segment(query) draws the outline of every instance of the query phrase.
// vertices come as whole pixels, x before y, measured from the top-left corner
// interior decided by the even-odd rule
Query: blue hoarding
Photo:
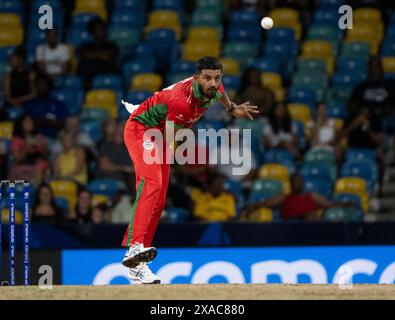
[[[318,284],[335,283],[395,283],[395,246],[329,246],[323,247],[227,248],[198,248],[160,249],[157,257],[150,265],[151,269],[161,277],[163,283],[314,283]],[[67,285],[88,284],[128,284],[128,269],[122,266],[121,261],[125,252],[122,248],[104,250],[62,250],[62,283]]]

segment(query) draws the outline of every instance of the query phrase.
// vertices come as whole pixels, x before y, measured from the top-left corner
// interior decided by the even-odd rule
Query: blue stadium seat
[[[62,197],[55,197],[55,202],[58,207],[62,209],[65,216],[68,214],[69,210],[69,203],[67,199]]]
[[[296,43],[286,43],[275,41],[266,41],[263,50],[265,56],[281,58],[283,60],[281,61],[293,59],[296,57],[298,52],[298,48]]]
[[[321,163],[305,163],[302,167],[300,172],[302,176],[306,179],[313,177],[317,177],[321,179],[326,180],[333,182],[335,182],[334,181],[336,177],[336,173],[331,165],[329,165]]]
[[[348,148],[346,152],[346,161],[357,160],[369,159],[371,160],[376,161],[376,151],[373,149],[353,148]]]
[[[170,86],[176,83],[192,76],[192,74],[191,73],[181,72],[171,72],[166,75],[166,80],[165,84],[166,86]]]
[[[275,27],[267,31],[267,39],[268,41],[277,42],[282,42],[289,43],[296,42],[295,32],[294,29],[290,28],[282,27]]]
[[[329,100],[327,104],[327,116],[330,118],[339,118],[345,120],[347,119],[348,115],[348,109],[346,104],[340,101],[334,100]]]
[[[376,185],[378,180],[379,172],[377,163],[373,160],[369,159],[365,159],[361,160],[354,160],[346,161],[341,167],[340,173],[341,177],[355,176],[362,178],[367,181],[369,194],[374,194],[374,189]]]
[[[62,4],[61,0],[34,0],[32,6],[32,11],[34,12],[38,12],[38,9],[43,5],[48,5],[52,7],[53,11],[54,12],[58,11],[62,11]]]
[[[177,45],[177,39],[176,34],[174,30],[166,29],[157,29],[150,32],[147,37],[147,43],[150,44],[154,51],[155,57],[157,63],[157,67],[161,70],[168,70],[170,65],[174,59],[173,60],[174,49]]]
[[[159,10],[169,10],[178,12],[179,14],[184,12],[184,8],[183,1],[181,0],[154,0],[152,6],[152,11]]]
[[[342,58],[337,61],[337,68],[338,70],[346,73],[349,72],[356,72],[360,73],[367,74],[368,70],[368,64],[366,60],[361,58]]]
[[[188,221],[190,218],[190,212],[187,210],[183,208],[178,208],[172,207],[174,208],[170,208],[166,209],[166,221],[169,223],[180,223]]]
[[[323,217],[323,220],[329,222],[363,222],[363,218],[364,216],[362,210],[356,208],[350,207],[344,208],[334,207],[336,208],[332,208],[325,210]]]
[[[337,9],[341,6],[345,4],[345,1],[343,0],[321,0],[320,3],[320,8],[325,9],[329,9],[334,8],[332,9]]]
[[[295,120],[292,121],[292,126],[296,133],[298,147],[300,150],[304,150],[306,149],[308,145],[308,141],[306,136],[305,133],[305,127],[303,122]]]
[[[225,85],[223,86],[229,90],[232,90],[239,91],[241,85],[241,81],[240,77],[231,75],[225,75],[222,80],[222,84]]]
[[[4,0],[0,1],[0,13],[14,13],[18,15],[23,16],[24,13],[22,3],[19,1],[21,0]]]
[[[68,34],[67,40],[74,48],[78,48],[81,44],[92,41],[93,39],[91,35],[88,31],[84,30],[77,29],[73,28],[70,28]]]
[[[323,179],[319,177],[305,177],[304,180],[304,192],[309,193],[315,192],[320,194],[324,196],[329,199],[333,198],[332,197],[333,189],[333,185],[330,180]]]
[[[8,64],[10,56],[13,52],[15,49],[15,47],[13,46],[9,46],[5,47],[0,47],[0,60],[2,64],[4,62]]]
[[[315,91],[311,89],[307,88],[299,87],[295,86],[291,86],[288,91],[288,98],[289,102],[294,103],[298,103],[307,104],[310,108],[314,108],[316,104],[316,102]]]
[[[173,72],[182,73],[180,72],[194,74],[196,71],[196,63],[191,61],[178,60],[172,63],[170,71]]]
[[[255,25],[241,24],[231,24],[228,29],[227,36],[227,41],[236,41],[249,42],[258,43],[261,41],[262,35],[262,30],[259,24]]]
[[[279,195],[283,193],[283,185],[280,181],[272,179],[259,179],[254,182],[252,188],[251,187],[251,192],[248,198],[248,203],[255,203],[263,200],[272,198]]]
[[[95,179],[88,184],[88,189],[91,193],[96,194],[104,195],[110,197],[114,196],[115,195],[119,192],[123,192],[127,191],[127,188],[125,184],[121,181],[114,179]]]
[[[256,24],[259,22],[259,18],[260,18],[259,14],[257,11],[249,10],[234,10],[230,12],[230,24],[238,24],[245,23]]]
[[[314,24],[318,24],[329,25],[337,26],[338,24],[339,17],[338,8],[334,8],[328,9],[327,8],[323,9],[320,8],[315,11],[313,19],[314,23]]]
[[[133,11],[135,12],[131,15],[129,11],[116,11],[118,12],[114,12],[111,18],[111,26],[114,27],[122,27],[128,29],[137,29],[141,30],[143,29],[146,22],[146,16],[144,12],[138,11]]]
[[[125,100],[128,102],[135,104],[139,104],[141,103],[151,96],[152,96],[152,93],[148,91],[129,91],[125,96]]]
[[[82,89],[79,90],[74,88],[69,88],[65,87],[67,88],[55,90],[52,92],[52,96],[53,96],[59,100],[64,102],[67,108],[70,115],[75,115],[79,113],[84,100],[84,93]]]
[[[102,127],[102,123],[99,121],[93,121],[89,120],[91,121],[82,121],[80,124],[80,131],[89,135],[90,138],[96,143],[98,143],[103,137]]]
[[[24,110],[23,107],[13,107],[9,108],[5,108],[7,109],[5,110],[7,119],[14,121],[20,118],[24,114]]]
[[[278,148],[266,150],[263,156],[263,162],[266,163],[278,163],[286,166],[291,174],[293,174],[296,170],[296,164],[293,155],[286,150],[287,149],[285,149]]]
[[[114,9],[113,7],[114,12],[145,12],[147,4],[147,2],[146,1],[136,0],[115,0],[114,3]]]
[[[123,78],[126,86],[128,87],[133,76],[140,73],[153,73],[155,70],[155,61],[151,59],[147,58],[149,59],[135,59],[130,61],[123,65],[122,70]]]
[[[357,72],[353,73],[347,72],[343,72],[339,73],[335,73],[332,78],[331,83],[332,87],[348,87],[353,88],[366,78],[366,74],[361,73]]]
[[[64,89],[68,88],[76,90],[81,90],[82,88],[82,80],[79,76],[75,75],[69,75],[65,76],[60,76],[55,78],[54,81],[54,85],[55,89]]]
[[[104,75],[100,75],[96,76],[93,80],[92,87],[92,89],[107,89],[111,90],[120,91],[123,89],[123,86],[121,78],[117,75],[113,75],[108,74]]]
[[[249,67],[256,69],[261,72],[268,72],[281,73],[282,68],[281,65],[282,63],[281,59],[277,59],[274,55],[270,57],[259,57],[254,59]]]
[[[381,55],[384,56],[395,56],[395,36],[392,38],[387,38],[383,41],[381,49]],[[394,29],[394,34],[395,32],[395,27]]]
[[[350,193],[339,193],[334,196],[334,201],[345,202],[349,202],[349,201],[353,202],[358,209],[362,209],[362,204],[361,199],[358,195]]]
[[[241,184],[239,181],[231,180],[226,180],[224,183],[224,189],[229,192],[233,194],[237,199],[237,205],[238,211],[240,214],[240,211],[244,205],[245,201],[244,202],[243,189]]]

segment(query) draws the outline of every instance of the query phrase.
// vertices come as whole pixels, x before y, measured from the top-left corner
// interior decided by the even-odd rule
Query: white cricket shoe
[[[157,251],[155,247],[149,247],[145,248],[142,244],[138,243],[136,243],[130,247],[129,248],[126,253],[122,262],[123,265],[129,268],[134,268],[138,266],[140,262],[148,262],[153,260],[157,255]]]
[[[155,274],[151,271],[146,262],[141,262],[139,265],[133,268],[129,268],[129,278],[132,280],[142,284],[160,284],[161,282],[160,278]]]

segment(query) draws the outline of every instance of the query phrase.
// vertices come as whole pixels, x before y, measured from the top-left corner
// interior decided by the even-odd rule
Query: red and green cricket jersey
[[[176,128],[189,128],[193,126],[205,112],[211,104],[219,100],[225,91],[222,83],[214,98],[208,101],[204,99],[199,89],[197,82],[191,77],[179,82],[156,93],[141,104],[130,116],[130,120],[136,120],[148,127],[155,127],[163,132],[166,121],[172,121]]]

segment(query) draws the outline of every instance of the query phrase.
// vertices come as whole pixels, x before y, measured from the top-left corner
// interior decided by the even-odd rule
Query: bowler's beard
[[[207,94],[203,89],[201,85],[199,85],[199,90],[204,98],[210,99],[210,100],[214,98],[218,89],[217,88],[213,88],[215,89],[214,93],[210,95],[207,91]]]

